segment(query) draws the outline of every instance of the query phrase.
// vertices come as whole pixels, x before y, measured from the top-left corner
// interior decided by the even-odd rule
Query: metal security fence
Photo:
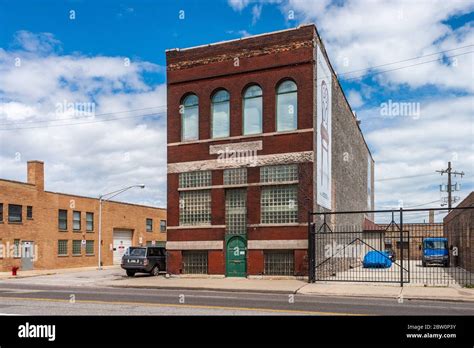
[[[431,209],[409,209],[366,211],[310,213],[308,229],[309,281],[372,282],[398,283],[402,286],[407,283],[434,286],[458,285],[465,286],[473,284],[473,251],[474,207],[453,208],[459,218],[452,219],[453,213],[446,217],[448,210],[439,208]]]

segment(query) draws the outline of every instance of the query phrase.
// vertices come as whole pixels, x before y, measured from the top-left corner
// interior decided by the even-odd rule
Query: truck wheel
[[[160,272],[160,270],[158,266],[157,265],[152,269],[151,274],[154,276],[159,276]]]
[[[135,274],[135,272],[130,270],[127,270],[126,273],[128,277],[133,277]]]

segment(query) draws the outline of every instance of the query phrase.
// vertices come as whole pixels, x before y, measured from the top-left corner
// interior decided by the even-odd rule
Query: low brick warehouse
[[[474,272],[474,209],[462,209],[458,210],[453,210],[443,219],[444,231],[444,237],[450,237],[450,243],[454,246],[458,248],[458,256],[455,258],[452,254],[452,249],[451,252],[451,257],[455,265],[459,266],[470,272]],[[474,207],[474,192],[471,192],[465,199],[458,204],[457,208],[461,208]]]
[[[22,182],[0,179],[0,271],[8,271],[15,266],[21,269],[47,269],[92,266],[98,265],[98,238],[99,204],[98,199],[48,191],[44,190],[44,163],[39,161],[29,161],[28,166],[28,182]],[[166,209],[109,201],[103,202],[102,222],[102,265],[111,265],[120,261],[120,256],[128,245],[164,244],[166,240]]]
[[[302,276],[307,274],[307,211],[338,210],[365,210],[373,208],[373,160],[356,119],[345,97],[314,25],[307,25],[293,29],[191,48],[167,50],[168,156],[168,269],[170,273],[204,273],[231,276],[266,275]],[[339,224],[362,225],[363,221],[349,217]]]

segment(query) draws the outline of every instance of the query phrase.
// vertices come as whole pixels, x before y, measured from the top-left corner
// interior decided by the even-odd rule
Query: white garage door
[[[132,246],[132,230],[114,230],[113,235],[113,264],[120,264],[123,255],[128,247]]]

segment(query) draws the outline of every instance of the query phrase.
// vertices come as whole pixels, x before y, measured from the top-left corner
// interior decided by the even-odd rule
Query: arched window
[[[198,98],[195,94],[190,94],[184,98],[183,102],[181,106],[181,133],[182,141],[197,140],[199,137],[199,105]]]
[[[247,88],[244,93],[243,98],[243,134],[245,135],[262,133],[262,89],[256,85],[252,85]]]
[[[229,137],[229,120],[230,106],[229,99],[230,101],[229,93],[225,90],[220,90],[214,94],[212,98],[211,112],[212,116],[212,138]]]
[[[293,130],[297,129],[297,88],[296,83],[290,80],[286,80],[279,84],[277,91],[277,131],[284,131]]]

